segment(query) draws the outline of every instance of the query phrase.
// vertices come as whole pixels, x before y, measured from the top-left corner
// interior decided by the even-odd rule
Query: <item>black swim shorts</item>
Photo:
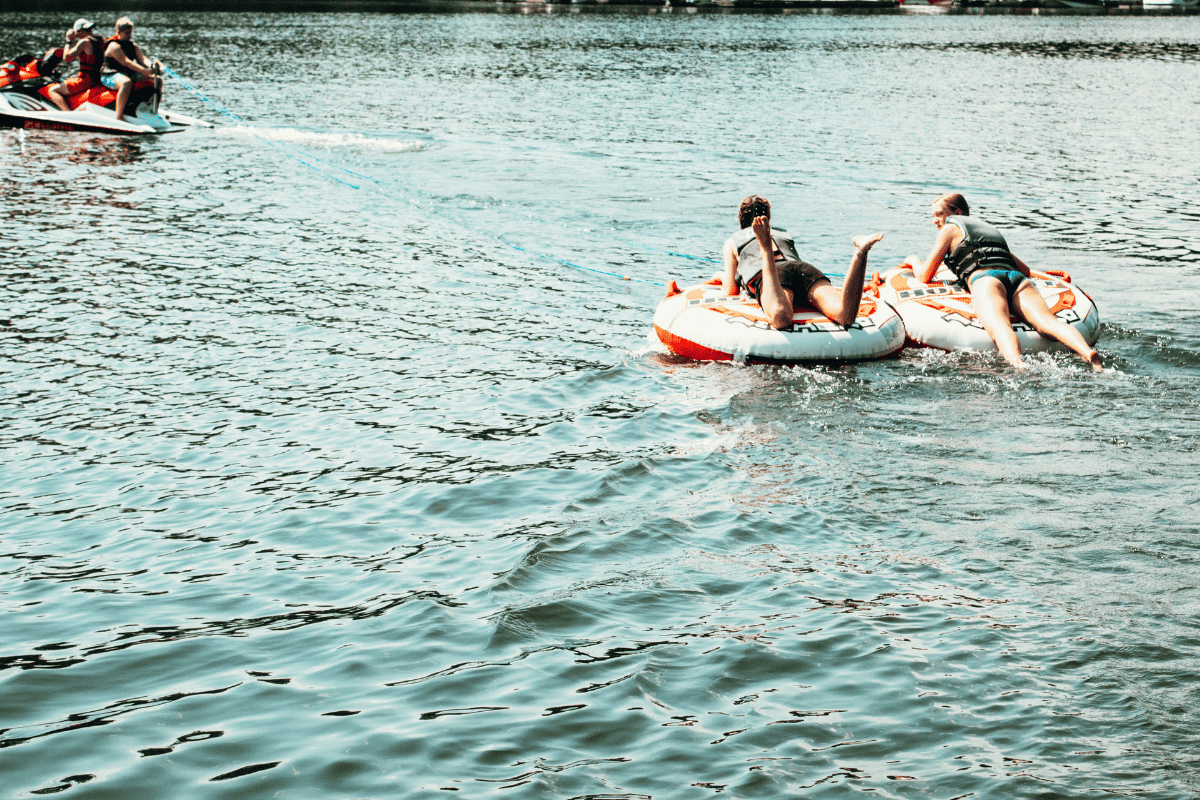
[[[776,267],[782,287],[793,292],[794,306],[805,306],[809,304],[808,294],[813,285],[828,278],[817,268],[805,261],[776,261]],[[755,300],[759,300],[763,273],[759,272],[748,282],[746,287],[748,291]]]

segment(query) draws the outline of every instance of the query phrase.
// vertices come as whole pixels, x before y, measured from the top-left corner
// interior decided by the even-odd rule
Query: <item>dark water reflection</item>
[[[1193,42],[1187,41],[1128,42],[1120,41],[1102,42],[1088,41],[999,41],[995,42],[945,43],[936,46],[940,50],[976,52],[1006,56],[1025,56],[1054,59],[1059,58],[1074,60],[1082,59],[1155,60],[1171,62],[1190,62],[1200,58],[1200,46]],[[916,47],[930,48],[935,46],[929,44],[923,44]]]
[[[839,796],[855,788],[893,797],[1185,797],[1200,789],[1195,702],[1197,387],[1200,353],[1194,58],[1200,18],[654,14],[139,14],[138,40],[244,121],[153,140],[0,131],[6,254],[0,282],[0,765],[7,795],[279,797],[678,797]],[[706,277],[741,195],[765,193],[816,264],[839,271],[854,233],[887,231],[871,265],[881,269],[930,245],[929,199],[960,188],[1031,263],[1069,270],[1101,307],[1107,374],[1095,377],[1064,355],[1039,356],[1018,376],[991,354],[908,352],[893,360],[836,369],[747,368],[683,362],[645,344],[664,281]],[[44,46],[77,14],[6,14],[0,45],[10,52]],[[166,105],[220,122],[216,108],[170,83]]]

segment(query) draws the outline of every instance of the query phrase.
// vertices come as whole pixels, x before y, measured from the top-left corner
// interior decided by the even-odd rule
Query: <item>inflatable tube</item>
[[[903,322],[910,344],[946,350],[995,350],[995,345],[973,312],[970,294],[947,269],[940,270],[930,284],[918,282],[911,268],[903,265],[887,271],[873,280],[878,286],[880,298],[897,311]],[[1031,278],[1050,310],[1060,320],[1078,330],[1090,346],[1099,338],[1099,313],[1090,297],[1073,283],[1068,273],[1057,271],[1043,272],[1031,271]],[[1025,323],[1014,319],[1013,326],[1023,353],[1067,349],[1058,342],[1046,339]]]
[[[675,354],[697,360],[733,361],[776,364],[849,362],[880,358],[894,354],[902,348],[905,340],[903,325],[894,310],[865,292],[856,321],[847,328],[831,321],[818,311],[805,309],[795,311],[792,331],[772,329],[759,304],[747,295],[724,296],[720,280],[682,290],[672,281],[666,297],[654,313],[654,329],[659,341]]]

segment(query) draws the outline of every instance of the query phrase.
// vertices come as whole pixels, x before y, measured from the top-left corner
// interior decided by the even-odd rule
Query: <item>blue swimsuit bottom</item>
[[[970,275],[968,279],[968,288],[979,276],[988,276],[999,280],[1006,290],[1008,300],[1010,304],[1017,293],[1029,279],[1022,273],[1016,270],[995,269],[978,271]]]

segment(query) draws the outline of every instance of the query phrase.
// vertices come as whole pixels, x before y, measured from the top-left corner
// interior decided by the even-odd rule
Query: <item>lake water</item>
[[[500,14],[142,13],[134,38],[240,123],[169,80],[164,105],[219,125],[154,139],[0,131],[5,256],[0,301],[0,794],[16,798],[679,798],[1063,798],[1200,796],[1200,410],[1200,16],[878,15],[532,11],[508,6]],[[884,230],[870,267],[882,270],[932,244],[931,199],[959,189],[1032,266],[1069,270],[1101,309],[1103,375],[1064,354],[1028,357],[1029,370],[1011,371],[997,355],[907,350],[897,358],[835,369],[688,363],[651,348],[646,335],[665,282],[707,278],[745,193],[765,194],[809,261],[841,273],[854,235]],[[45,49],[76,13],[0,14],[3,54]]]

